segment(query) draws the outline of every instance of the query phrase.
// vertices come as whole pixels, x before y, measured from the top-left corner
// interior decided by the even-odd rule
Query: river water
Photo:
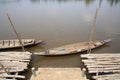
[[[120,0],[0,0],[0,39],[14,39],[16,38],[15,34],[12,29],[6,15],[7,12],[9,14],[13,22],[18,33],[20,33],[21,37],[24,38],[30,38],[41,39],[45,41],[45,44],[39,45],[33,47],[27,48],[25,49],[31,52],[37,52],[42,51],[47,49],[64,45],[72,43],[87,41],[89,40],[90,33],[92,26],[96,9],[97,8],[99,9],[96,23],[94,35],[93,39],[96,40],[101,40],[109,38],[112,38],[113,40],[112,42],[104,46],[97,49],[93,50],[94,53],[103,53],[108,52],[119,53],[120,51],[120,4]],[[80,59],[79,54],[73,54],[75,55],[58,56],[50,57],[42,56],[38,56],[32,55],[32,60],[29,67],[36,67],[34,68],[43,67],[79,67],[80,65]],[[16,49],[13,51],[21,51],[21,49]],[[29,71],[25,72],[29,74]]]

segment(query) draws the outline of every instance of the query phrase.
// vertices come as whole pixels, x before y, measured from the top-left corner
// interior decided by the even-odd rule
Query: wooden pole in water
[[[7,16],[13,29],[20,43],[22,47],[23,51],[25,51],[23,44],[16,30],[14,24],[13,26],[12,20],[11,20],[9,15],[8,14],[7,12]]]
[[[90,36],[88,47],[87,53],[91,53],[91,47],[90,46],[93,42],[92,43],[94,31],[96,22],[96,20],[98,12],[98,8],[97,7],[96,12],[94,18],[94,20],[91,31]]]

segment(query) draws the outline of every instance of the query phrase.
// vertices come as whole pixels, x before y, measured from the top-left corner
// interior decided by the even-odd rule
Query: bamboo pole
[[[14,25],[13,26],[12,20],[11,20],[9,15],[8,14],[7,12],[7,16],[13,29],[21,45],[23,51],[25,51],[23,44],[20,37],[17,32]]]
[[[94,17],[94,21],[91,29],[90,37],[89,40],[87,53],[90,54],[91,52],[91,47],[90,47],[92,43],[93,45],[93,36],[95,28],[96,21],[98,12],[98,8],[97,7],[96,12]],[[96,64],[97,69],[96,72],[97,70],[96,76],[98,77],[99,76],[98,65]],[[97,64],[97,61],[96,62]]]
[[[90,48],[91,44],[93,44],[93,40],[92,42],[93,38],[94,30],[95,28],[96,20],[98,12],[98,8],[97,7],[96,12],[94,18],[94,20],[91,31],[90,36],[88,47],[87,53],[91,53],[91,46]]]

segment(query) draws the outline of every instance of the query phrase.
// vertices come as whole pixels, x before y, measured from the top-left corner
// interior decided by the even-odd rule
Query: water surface
[[[20,33],[22,38],[30,38],[41,39],[45,41],[45,45],[39,45],[29,48],[27,48],[27,50],[33,52],[37,52],[42,51],[47,49],[64,45],[72,43],[87,41],[89,40],[90,33],[95,13],[97,7],[98,8],[99,8],[97,19],[94,36],[94,40],[101,40],[109,38],[113,38],[112,42],[98,49],[96,49],[92,52],[101,53],[110,52],[119,53],[120,51],[120,42],[119,44],[120,38],[120,0],[0,0],[0,39],[11,39],[16,38],[16,37],[11,27],[8,19],[7,18],[6,13],[10,13],[9,14],[13,22],[18,33]],[[38,66],[45,67],[79,67],[80,65],[80,60],[79,55],[81,54],[77,54],[73,55],[59,56],[54,57],[36,56],[32,56],[32,60],[30,68],[31,67],[40,67]],[[14,50],[17,51],[18,49]]]

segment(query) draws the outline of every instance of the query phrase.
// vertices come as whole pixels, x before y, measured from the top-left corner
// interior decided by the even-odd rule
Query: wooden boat
[[[40,55],[59,55],[72,54],[80,52],[87,51],[88,49],[88,44],[90,43],[86,42],[80,42],[82,43],[77,43],[63,46],[57,48],[49,49],[45,51],[41,52],[36,52],[33,54]],[[108,40],[100,40],[92,42],[93,44],[90,45],[90,48],[93,49],[101,46],[111,41],[111,39],[106,39]]]
[[[21,45],[18,39],[14,39],[12,40],[0,40],[0,49],[4,49],[15,48],[20,48],[21,46]],[[22,43],[24,47],[27,46],[35,45],[43,42],[42,41],[42,40],[35,41],[37,40],[34,39],[21,39]]]

